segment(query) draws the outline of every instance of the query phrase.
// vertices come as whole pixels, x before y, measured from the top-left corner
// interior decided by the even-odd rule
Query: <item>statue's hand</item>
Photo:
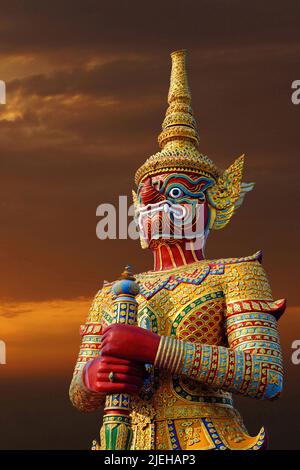
[[[85,386],[92,391],[107,394],[121,393],[138,394],[143,385],[143,381],[145,374],[145,370],[144,366],[125,360],[107,356],[103,357],[100,356],[86,365],[83,371],[83,378]]]
[[[160,336],[143,328],[136,326],[124,324],[114,324],[107,327],[103,332],[102,341],[101,352],[103,356],[111,356],[121,358],[140,363],[153,364],[160,341]]]

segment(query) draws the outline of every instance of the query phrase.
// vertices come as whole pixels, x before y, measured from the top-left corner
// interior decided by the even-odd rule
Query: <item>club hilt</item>
[[[120,393],[106,396],[103,421],[103,425],[101,431],[101,444],[105,450],[129,450],[131,446],[132,436],[132,431],[130,417],[130,395]],[[113,306],[113,319],[112,323],[116,323],[134,325],[137,323],[137,317],[138,305],[136,298],[139,292],[139,287],[136,282],[131,270],[131,266],[127,265],[119,280],[114,283],[113,292],[116,297]]]

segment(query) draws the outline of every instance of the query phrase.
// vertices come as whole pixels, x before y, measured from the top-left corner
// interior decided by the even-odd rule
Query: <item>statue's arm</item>
[[[228,347],[185,342],[169,337],[161,337],[154,365],[159,368],[164,368],[173,373],[186,376],[209,386],[255,398],[270,399],[278,397],[282,389],[283,373],[281,351],[276,318],[284,309],[285,301],[272,301],[268,282],[262,267],[257,262],[243,266],[229,268],[224,278],[224,291],[227,304],[227,312],[225,320],[225,326],[228,342]]]
[[[81,411],[86,412],[94,411],[104,404],[105,398],[105,394],[93,391],[88,388],[86,382],[86,375],[84,372],[89,365],[91,360],[98,357],[102,331],[101,316],[101,306],[103,293],[100,291],[95,297],[90,309],[86,323],[81,328],[81,333],[82,339],[78,357],[74,370],[73,376],[70,387],[69,393],[72,404]]]
[[[184,342],[170,337],[162,337],[155,361],[155,367],[164,368],[175,374],[183,375],[210,386],[227,391],[240,394],[254,398],[269,399],[277,397],[281,392],[283,375],[281,354],[276,321],[270,314],[264,314],[263,319],[254,313],[248,315],[249,322],[260,322],[254,329],[258,330],[264,324],[264,339],[247,340],[247,329],[236,324],[233,333],[238,335],[242,342],[240,346],[232,346],[226,347]],[[168,349],[168,356],[163,352]]]

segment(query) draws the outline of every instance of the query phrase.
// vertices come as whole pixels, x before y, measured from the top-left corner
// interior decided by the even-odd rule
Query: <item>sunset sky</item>
[[[7,364],[0,367],[0,421],[7,423],[4,433],[0,426],[0,448],[87,448],[98,430],[99,416],[83,416],[69,405],[67,393],[79,344],[79,325],[84,322],[92,298],[105,279],[114,280],[129,261],[137,272],[151,268],[151,256],[132,240],[98,240],[96,236],[96,207],[102,203],[117,203],[120,194],[130,197],[134,172],[146,158],[158,150],[157,139],[165,112],[170,73],[170,52],[180,48],[188,49],[188,69],[193,107],[200,133],[200,149],[225,170],[242,152],[246,154],[245,181],[256,181],[256,186],[228,227],[211,235],[207,245],[207,258],[246,256],[260,249],[264,250],[264,266],[269,276],[275,298],[287,297],[289,307],[280,324],[287,368],[286,390],[281,401],[269,404],[238,400],[246,422],[253,433],[267,420],[274,448],[297,446],[300,413],[297,398],[300,368],[290,363],[291,341],[300,339],[299,258],[299,229],[300,107],[291,103],[291,83],[300,77],[300,7],[297,1],[242,2],[235,0],[140,2],[59,1],[2,0],[0,7],[0,80],[6,81],[7,105],[0,105],[0,254],[1,269],[0,338],[7,344]],[[282,425],[291,430],[282,434]]]

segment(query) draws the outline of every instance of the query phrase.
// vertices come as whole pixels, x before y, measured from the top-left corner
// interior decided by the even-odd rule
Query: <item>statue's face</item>
[[[203,176],[200,176],[190,172],[185,173],[182,172],[178,173],[163,173],[147,178],[139,186],[137,194],[138,198],[138,222],[141,235],[145,246],[149,246],[153,240],[163,239],[165,240],[184,239],[188,241],[199,239],[203,239],[207,236],[209,221],[209,208],[206,199],[205,191],[214,184],[214,180]]]

